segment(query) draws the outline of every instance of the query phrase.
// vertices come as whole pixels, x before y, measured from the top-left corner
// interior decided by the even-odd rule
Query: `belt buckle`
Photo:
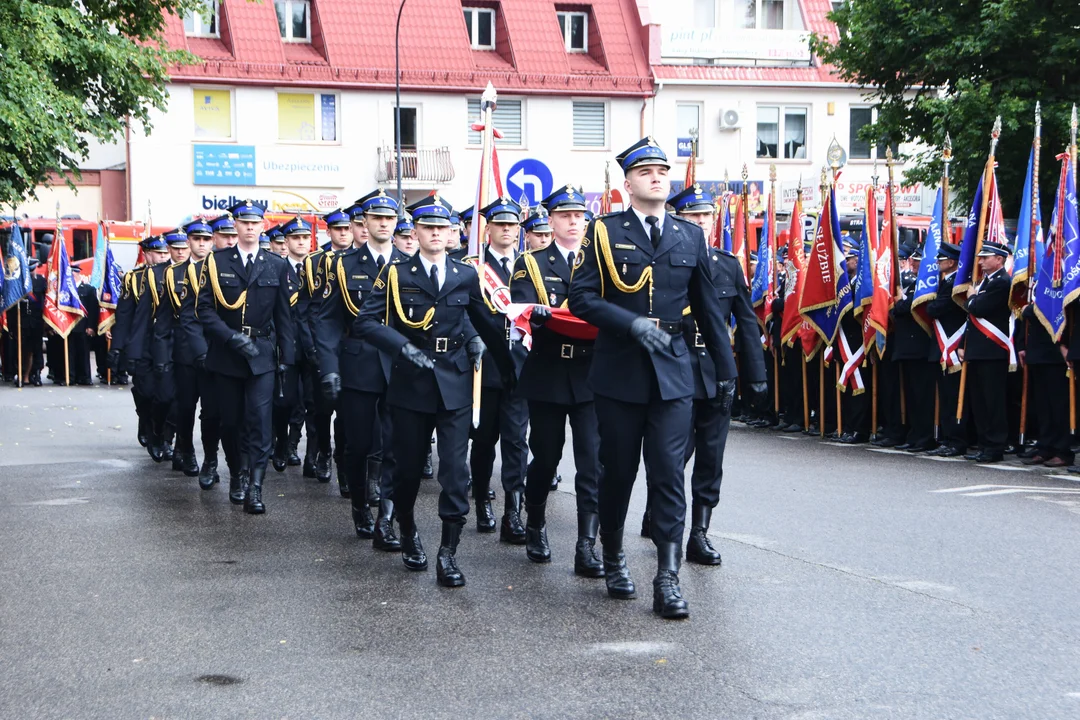
[[[253,337],[252,334],[252,326],[241,326],[241,333],[249,338]]]
[[[435,352],[440,353],[444,353],[448,351],[448,343],[449,339],[445,337],[439,337],[435,339]]]
[[[574,348],[573,344],[562,344],[560,348],[560,359],[572,359],[574,354]]]
[[[652,317],[646,318],[653,323],[656,327],[657,329],[661,329],[661,320],[660,318]]]
[[[704,348],[705,346],[701,333],[695,333],[694,346],[696,348]]]

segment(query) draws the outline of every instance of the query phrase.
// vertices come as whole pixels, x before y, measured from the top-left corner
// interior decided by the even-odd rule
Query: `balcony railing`
[[[444,184],[452,181],[455,175],[448,146],[438,148],[403,148],[401,156],[401,180],[406,181],[413,181],[437,184]],[[376,169],[376,181],[381,183],[386,182],[396,182],[397,178],[396,156],[394,148],[385,146],[378,149],[378,161]]]

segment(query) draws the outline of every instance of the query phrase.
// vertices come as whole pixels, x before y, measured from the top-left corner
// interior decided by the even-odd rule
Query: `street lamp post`
[[[395,34],[395,92],[396,96],[395,113],[395,155],[397,190],[397,199],[399,207],[399,218],[403,213],[404,205],[402,187],[401,121],[400,110],[400,50],[399,46],[401,17],[404,6],[407,0],[401,0],[397,16]]]

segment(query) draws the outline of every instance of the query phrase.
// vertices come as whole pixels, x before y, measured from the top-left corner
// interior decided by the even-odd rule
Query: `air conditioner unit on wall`
[[[739,128],[741,120],[739,112],[733,109],[721,110],[719,121],[719,126],[720,130],[725,131],[735,130]]]

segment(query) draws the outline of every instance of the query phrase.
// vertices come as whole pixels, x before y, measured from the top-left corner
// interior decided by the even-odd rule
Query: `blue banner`
[[[1078,219],[1075,176],[1073,166],[1069,159],[1064,159],[1067,169],[1064,181],[1058,191],[1051,227],[1053,237],[1046,247],[1034,289],[1034,302],[1036,315],[1056,342],[1060,340],[1066,324],[1065,307],[1080,295],[1080,233]],[[1060,257],[1057,250],[1059,246],[1058,238],[1060,238]],[[1061,215],[1057,214],[1060,207],[1063,211]],[[1055,271],[1060,274],[1055,279]]]
[[[20,229],[17,223],[13,223],[7,253],[4,257],[2,303],[0,310],[5,311],[13,306],[32,291],[32,279]]]

